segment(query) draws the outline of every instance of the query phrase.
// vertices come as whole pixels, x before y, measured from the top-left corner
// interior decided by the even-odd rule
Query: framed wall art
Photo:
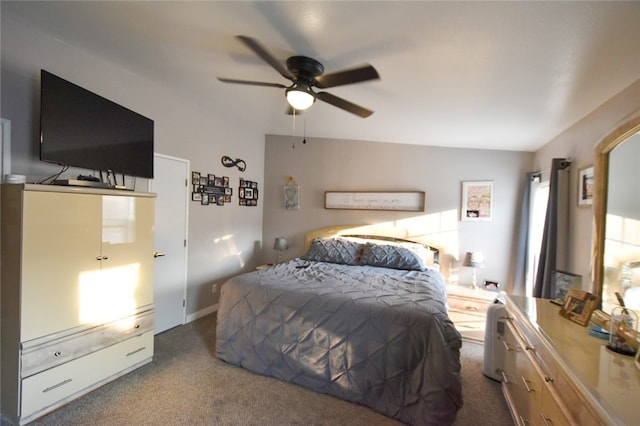
[[[594,179],[594,170],[593,166],[592,166],[581,169],[579,172],[578,185],[578,205],[583,206],[592,205],[593,201]]]
[[[284,204],[284,208],[287,210],[296,210],[300,209],[299,199],[300,191],[300,186],[296,185],[285,185],[283,190]]]
[[[400,211],[425,211],[425,192],[419,191],[399,191],[395,192],[373,191],[369,192],[361,191],[325,191],[325,209],[377,210]]]
[[[461,221],[491,221],[493,216],[493,181],[469,181],[462,184]]]
[[[254,181],[251,181],[240,178],[239,183],[238,193],[239,205],[242,206],[249,206],[249,207],[258,205],[258,198],[259,193],[258,188],[258,183]]]
[[[201,203],[201,205],[210,205],[223,206],[227,203],[231,203],[231,198],[233,191],[229,186],[229,177],[225,176],[217,176],[213,174],[203,174],[196,171],[192,171],[192,201],[197,201]]]

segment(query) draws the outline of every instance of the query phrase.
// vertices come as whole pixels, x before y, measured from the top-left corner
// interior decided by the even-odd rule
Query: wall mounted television
[[[109,172],[143,178],[153,178],[154,142],[154,121],[94,93],[61,78],[45,70],[41,70],[40,139],[40,159],[43,161],[102,172]]]

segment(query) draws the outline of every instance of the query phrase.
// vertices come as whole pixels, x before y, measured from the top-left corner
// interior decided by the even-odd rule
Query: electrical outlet
[[[213,284],[212,287],[212,292],[213,294],[217,293],[217,284]]]

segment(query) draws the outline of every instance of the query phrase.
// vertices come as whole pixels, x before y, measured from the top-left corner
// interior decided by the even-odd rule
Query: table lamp
[[[484,258],[482,252],[478,251],[471,251],[466,253],[463,263],[463,266],[468,267],[472,267],[473,269],[472,284],[469,288],[477,288],[476,277],[476,268],[480,268],[484,267]]]
[[[281,263],[282,259],[282,251],[287,250],[288,248],[288,242],[286,238],[280,237],[276,237],[275,239],[273,248],[278,252],[278,259],[277,263]]]

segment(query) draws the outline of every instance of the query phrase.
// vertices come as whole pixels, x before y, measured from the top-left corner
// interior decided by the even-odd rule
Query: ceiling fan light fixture
[[[309,108],[316,100],[316,96],[314,92],[307,86],[299,84],[295,84],[286,90],[286,97],[288,102],[290,106],[297,110],[305,110]]]

